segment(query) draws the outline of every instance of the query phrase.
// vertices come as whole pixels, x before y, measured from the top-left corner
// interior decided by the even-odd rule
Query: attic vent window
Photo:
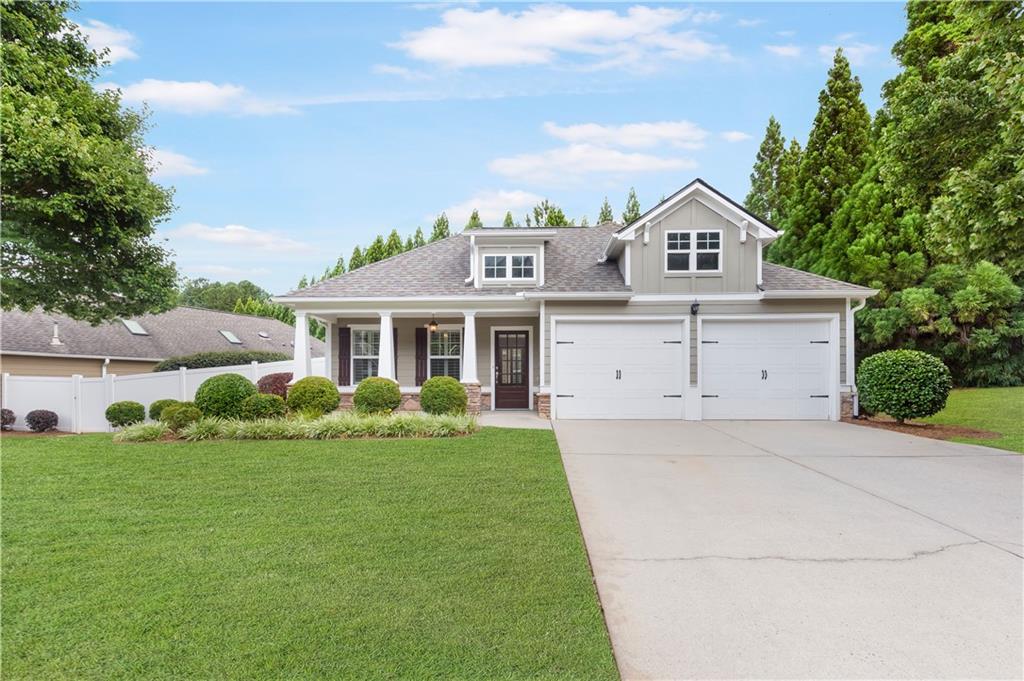
[[[149,334],[139,322],[132,320],[122,319],[121,321],[132,335],[148,336]]]
[[[270,338],[270,334],[268,332],[264,331],[259,331],[258,334],[259,337],[264,339],[268,339]]]
[[[230,331],[224,330],[220,330],[220,332],[224,337],[228,341],[233,344],[242,344],[242,342],[235,334]]]

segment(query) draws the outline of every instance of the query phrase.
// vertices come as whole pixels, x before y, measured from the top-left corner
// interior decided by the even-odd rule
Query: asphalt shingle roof
[[[872,289],[772,263],[763,263],[762,276],[764,290],[811,291],[840,291],[871,292]]]
[[[72,356],[121,357],[148,359],[159,359],[208,351],[266,350],[293,355],[294,328],[278,320],[190,307],[178,307],[164,313],[133,318],[150,334],[146,336],[132,334],[120,320],[95,326],[58,314],[50,313],[37,309],[27,313],[18,310],[4,311],[0,317],[0,351],[7,353],[31,352]],[[316,339],[311,339],[312,356],[323,356],[324,344]],[[51,345],[53,323],[57,322],[61,345]],[[242,343],[232,344],[221,334],[221,330],[231,331]],[[260,337],[262,331],[268,338]]]

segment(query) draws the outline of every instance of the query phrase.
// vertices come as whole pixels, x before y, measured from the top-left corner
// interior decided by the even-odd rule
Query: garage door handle
[[[812,398],[827,398],[831,397],[827,394],[813,394],[808,397]]]
[[[827,344],[831,341],[827,340],[811,340],[810,343],[813,344]]]
[[[556,341],[556,344],[574,344],[574,341]]]
[[[716,394],[702,394],[701,397],[704,398],[717,398],[720,396]]]
[[[702,340],[701,343],[704,344],[718,344],[719,341],[715,340]]]
[[[556,397],[561,398],[572,398],[575,396],[572,394],[556,394]]]
[[[665,398],[682,398],[682,394],[666,394],[662,396]]]
[[[682,344],[682,340],[666,340],[662,343],[669,344]]]

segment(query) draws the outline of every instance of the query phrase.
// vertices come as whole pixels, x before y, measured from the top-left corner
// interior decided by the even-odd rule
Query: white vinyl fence
[[[127,400],[139,402],[148,409],[151,403],[160,399],[192,400],[198,387],[207,379],[216,375],[231,373],[243,375],[255,383],[259,378],[272,373],[293,371],[293,361],[286,361],[197,369],[192,369],[121,376],[110,374],[102,378],[85,378],[79,375],[63,377],[22,376],[3,374],[2,397],[3,407],[12,410],[16,417],[15,430],[26,430],[25,415],[32,410],[43,409],[55,412],[58,416],[58,430],[77,433],[90,432],[106,432],[110,429],[105,417],[105,410],[113,402]],[[311,375],[326,375],[325,358],[312,358],[311,363]]]

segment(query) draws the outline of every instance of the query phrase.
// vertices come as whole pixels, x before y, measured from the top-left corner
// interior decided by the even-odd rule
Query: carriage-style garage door
[[[702,321],[700,353],[701,419],[790,419],[805,420],[828,419],[836,385],[833,373],[833,358],[838,356],[831,333],[831,321],[822,319],[754,320],[715,320],[706,318]]]
[[[684,375],[686,346],[683,321],[558,321],[555,332],[555,380],[554,385],[555,417],[561,419],[682,419],[686,380]]]

